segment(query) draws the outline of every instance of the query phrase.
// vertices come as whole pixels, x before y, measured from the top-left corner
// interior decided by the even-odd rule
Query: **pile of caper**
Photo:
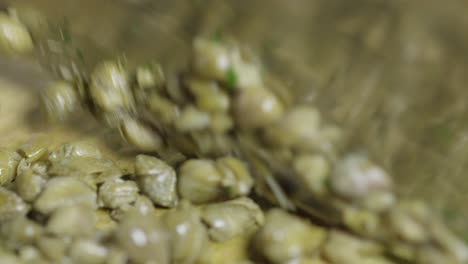
[[[61,68],[64,75],[41,94],[48,117],[64,121],[70,114],[81,110],[89,112],[105,125],[120,132],[123,139],[141,153],[136,156],[130,171],[103,156],[95,146],[84,141],[72,142],[53,148],[41,144],[27,143],[14,150],[1,150],[0,155],[0,263],[272,263],[279,264],[308,263],[468,263],[468,247],[450,232],[423,202],[399,200],[394,191],[391,176],[362,153],[340,153],[341,129],[325,120],[313,105],[295,104],[288,95],[287,87],[263,70],[255,56],[229,39],[201,37],[194,40],[190,64],[176,72],[168,72],[155,62],[129,69],[123,60],[107,60],[98,64],[90,74],[77,73],[74,69]],[[0,14],[0,49],[7,54],[26,54],[34,49],[33,29],[14,12]]]

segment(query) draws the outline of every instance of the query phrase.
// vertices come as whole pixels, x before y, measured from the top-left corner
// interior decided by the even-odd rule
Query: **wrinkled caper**
[[[254,185],[254,181],[246,165],[240,160],[236,158],[232,157],[224,157],[216,160],[216,167],[220,172],[222,176],[222,186],[227,190],[229,197],[245,196],[249,194],[251,189]]]
[[[176,183],[176,174],[173,168],[171,167],[163,161],[154,157],[143,155],[137,155],[135,163],[135,171],[137,176],[137,180],[142,191],[144,193],[156,204],[167,207],[171,207],[175,206],[177,202]]]
[[[43,191],[34,203],[34,208],[38,211],[44,214],[48,214],[60,207],[65,206],[69,206],[79,204],[89,206],[93,208],[97,208],[97,195],[90,187],[81,181],[73,177],[64,176],[50,179],[47,183]]]
[[[121,123],[120,128],[120,132],[124,139],[134,146],[143,151],[155,151],[161,148],[163,143],[161,138],[155,131],[151,131],[150,128],[139,122],[131,118],[125,118]]]
[[[99,188],[98,196],[104,207],[116,209],[130,204],[134,202],[137,198],[138,194],[138,188],[136,183],[132,181],[126,181],[117,179],[115,180],[107,181],[102,184]]]
[[[284,263],[290,260],[307,256],[313,254],[325,240],[326,236],[326,231],[319,227],[313,225],[298,217],[279,209],[272,209],[265,214],[265,223],[256,235],[255,246],[263,256],[273,263]],[[347,263],[345,262],[337,262],[340,263]]]
[[[205,248],[207,240],[207,233],[206,229],[202,223],[200,213],[198,209],[192,206],[187,201],[183,201],[178,207],[167,212],[164,216],[164,220],[166,225],[172,234],[173,239],[172,242],[172,263],[179,264],[188,264],[195,263]]]
[[[178,174],[178,191],[181,197],[197,204],[204,203],[216,200],[223,195],[223,190],[221,187],[221,176],[214,162],[210,160],[200,160],[192,159],[194,160],[189,160],[183,163],[179,169]]]
[[[106,259],[108,255],[108,251],[106,247],[103,246],[92,240],[78,239],[71,244],[70,249],[70,256],[73,263],[94,264],[106,263]]]
[[[13,218],[20,215],[24,215],[30,210],[30,206],[23,201],[17,194],[1,186],[0,187],[0,222],[6,220]]]
[[[240,235],[250,234],[258,229],[264,223],[264,217],[263,213],[257,204],[246,196],[229,201],[220,203],[207,205],[203,210],[202,217],[204,223],[208,225],[208,231],[210,238],[218,242],[223,242]]]
[[[16,170],[21,157],[15,152],[4,150],[0,150],[0,185],[2,186],[12,182],[16,175]]]

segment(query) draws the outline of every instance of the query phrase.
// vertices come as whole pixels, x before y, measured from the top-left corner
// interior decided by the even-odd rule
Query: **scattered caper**
[[[26,28],[22,23],[11,18],[4,13],[0,12],[0,50],[8,54],[13,55],[22,55],[30,53],[33,49],[34,45],[30,34]]]
[[[0,185],[2,186],[8,184],[12,182],[16,175],[16,170],[21,157],[15,152],[4,150],[0,150]]]
[[[96,224],[96,214],[94,211],[94,209],[86,205],[78,205],[80,204],[64,207],[60,207],[53,212],[47,222],[46,231],[54,235],[59,236],[70,236],[74,237],[81,236],[89,236],[93,234],[94,228]]]

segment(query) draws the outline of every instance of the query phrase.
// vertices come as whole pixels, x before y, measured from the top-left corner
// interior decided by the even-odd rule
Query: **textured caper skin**
[[[264,217],[263,213],[257,204],[249,198],[245,197],[240,198],[220,203],[207,205],[203,210],[202,217],[204,223],[208,225],[208,231],[210,238],[218,242],[224,242],[238,236],[250,234],[260,227],[264,221]]]
[[[0,186],[0,222],[6,220],[22,215],[24,215],[30,210],[30,206],[23,201],[16,193],[5,188]]]
[[[132,203],[137,199],[139,190],[137,184],[132,181],[127,181],[116,179],[118,180],[113,180],[104,182],[99,188],[98,197],[102,202],[104,207],[109,208],[119,208]]]
[[[215,163],[210,160],[200,160],[192,159],[194,160],[189,160],[183,163],[179,169],[178,174],[178,183],[177,188],[181,197],[197,204],[204,203],[217,200],[223,195],[222,190],[220,187],[222,177],[216,167]]]
[[[155,204],[166,207],[172,207],[176,205],[178,199],[176,189],[177,184],[176,183],[177,179],[175,170],[165,162],[155,157],[143,155],[138,155],[135,160],[135,170],[138,183],[143,193],[147,195]]]
[[[16,175],[16,169],[18,165],[20,158],[20,157],[16,152],[5,150],[0,150],[0,185],[2,186],[8,184],[12,182]]]
[[[151,262],[159,264],[170,264],[170,241],[171,237],[169,232],[164,228],[161,222],[153,217],[141,215],[137,210],[130,210],[122,220],[115,234],[116,241],[121,248],[125,250],[131,260],[137,263],[144,263]]]
[[[260,253],[273,263],[284,263],[289,260],[313,254],[324,241],[326,237],[326,233],[324,229],[313,225],[298,217],[279,209],[272,209],[265,214],[265,223],[256,236],[255,244]]]
[[[74,177],[64,176],[50,179],[47,183],[43,191],[34,203],[34,209],[44,214],[48,214],[62,206],[70,206],[80,204],[96,208],[97,206],[97,194],[87,185]]]
[[[32,39],[30,34],[24,25],[17,21],[11,18],[4,13],[0,11],[0,51],[10,55],[24,55],[32,52],[34,47]]]
[[[172,234],[173,239],[172,242],[172,262],[176,264],[189,264],[196,263],[206,246],[208,238],[207,231],[201,220],[201,216],[199,210],[191,205],[187,201],[183,201],[178,207],[167,212],[164,216],[164,222]]]

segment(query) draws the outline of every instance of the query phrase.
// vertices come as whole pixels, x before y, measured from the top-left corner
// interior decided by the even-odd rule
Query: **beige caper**
[[[106,263],[106,259],[108,255],[108,251],[106,247],[100,244],[95,241],[84,239],[78,239],[71,244],[70,249],[70,256],[73,263],[93,264],[97,264]]]
[[[336,193],[345,198],[352,199],[361,198],[365,197],[371,193],[377,191],[384,191],[392,189],[392,181],[389,175],[381,168],[373,163],[365,156],[358,154],[349,154],[340,161],[337,164],[330,178],[331,187]]]
[[[8,247],[17,249],[26,244],[32,243],[38,239],[43,233],[43,227],[37,223],[29,219],[24,216],[20,215],[2,223],[0,228],[2,236],[2,239]]]
[[[205,226],[202,224],[199,210],[186,201],[183,201],[178,207],[167,212],[164,216],[164,222],[172,234],[173,239],[172,242],[172,263],[179,264],[187,264],[194,263],[198,259],[205,248],[208,238]]]
[[[178,174],[178,183],[177,185],[178,191],[181,197],[197,204],[213,201],[219,199],[223,194],[223,190],[221,187],[222,174],[217,170],[215,162],[208,160],[202,160],[192,159],[194,160],[189,160],[183,163],[179,169]]]
[[[51,178],[47,183],[43,191],[34,203],[34,208],[38,211],[44,214],[48,214],[60,207],[65,206],[70,206],[78,204],[89,206],[93,208],[97,208],[97,195],[90,187],[81,181],[73,177],[67,176]]]
[[[130,110],[134,109],[134,99],[130,89],[129,79],[127,71],[121,63],[113,61],[105,61],[98,65],[94,70],[91,76],[91,82],[89,88],[90,95],[94,103],[103,111],[112,113],[121,109]]]
[[[102,184],[99,188],[98,197],[102,202],[104,207],[114,209],[122,207],[128,205],[132,203],[137,199],[138,193],[138,188],[136,183],[132,181],[126,181],[117,179],[115,180],[107,181]]]
[[[203,222],[208,225],[208,231],[210,238],[218,242],[223,242],[231,239],[237,236],[251,234],[259,228],[264,223],[264,217],[263,213],[257,204],[246,196],[229,201],[220,203],[207,205],[203,210],[202,215]]]
[[[30,206],[23,201],[17,194],[1,186],[0,187],[0,222],[6,220],[22,215],[24,215],[30,210]]]
[[[115,233],[116,241],[120,247],[124,249],[132,261],[139,263],[147,263],[156,259],[158,264],[170,264],[170,233],[163,227],[161,222],[153,216],[146,216],[141,214],[136,210],[130,210],[124,217]]]
[[[290,260],[312,255],[325,240],[326,236],[326,231],[318,226],[315,226],[298,217],[279,209],[272,209],[266,213],[265,222],[257,234],[255,240],[255,246],[263,256],[273,263],[285,263]]]
[[[202,130],[209,127],[211,120],[209,113],[202,111],[197,108],[192,106],[188,106],[182,110],[179,117],[175,122],[175,126],[179,131],[184,132],[189,132]]]
[[[296,157],[293,161],[292,167],[294,171],[297,175],[301,184],[309,191],[316,195],[322,195],[326,194],[328,188],[326,184],[329,176],[330,171],[330,167],[329,163],[323,156],[319,155],[304,154]]]
[[[18,164],[21,158],[16,152],[9,151],[5,150],[0,150],[0,185],[2,186],[11,183],[15,177]]]
[[[135,170],[138,183],[144,194],[145,194],[156,204],[167,207],[171,207],[175,206],[178,200],[176,190],[176,174],[173,168],[163,161],[155,157],[143,155],[137,155],[135,163]]]
[[[219,43],[201,38],[199,38],[194,40],[193,47],[193,67],[196,73],[202,76],[208,78],[212,78],[221,81],[225,79],[227,71],[231,68],[232,61],[230,52],[228,48]]]
[[[224,157],[216,160],[216,166],[222,175],[222,185],[226,190],[231,198],[239,196],[245,196],[249,194],[254,184],[254,181],[245,163],[238,159],[234,157]]]
[[[191,78],[193,79],[188,80],[187,84],[191,93],[195,96],[196,100],[196,104],[198,108],[204,111],[211,112],[225,112],[229,110],[230,104],[230,99],[227,93],[222,90],[221,89],[216,82]]]
[[[150,63],[146,65],[138,67],[136,71],[136,76],[137,82],[139,87],[144,89],[153,88],[158,88],[165,83],[165,78],[163,70],[160,64],[154,63]]]
[[[55,120],[62,121],[66,120],[70,115],[78,109],[79,105],[79,98],[78,94],[76,90],[71,83],[64,81],[55,81],[45,89],[41,96],[42,102],[48,118],[53,121]]]
[[[94,208],[92,208],[86,205],[82,205],[78,204],[65,207],[60,207],[53,212],[47,222],[46,227],[46,231],[51,234],[58,236],[70,236],[74,237],[83,236],[89,236],[93,234],[94,228],[96,224],[97,218]]]
[[[64,260],[71,241],[70,239],[63,237],[56,237],[44,235],[36,241],[36,245],[44,256],[51,262],[59,262]]]
[[[152,130],[148,127],[134,119],[130,118],[125,118],[122,122],[120,126],[120,130],[122,137],[126,140],[131,144],[140,150],[145,151],[155,151],[161,148],[163,143],[161,138],[157,132]]]
[[[0,50],[7,54],[14,55],[22,55],[30,53],[33,49],[34,45],[30,34],[26,28],[22,23],[11,18],[7,15],[3,13],[0,13]]]
[[[25,158],[18,164],[18,174],[15,180],[15,185],[18,195],[26,201],[30,202],[34,201],[43,189],[47,180],[47,176],[45,171],[40,172],[40,164],[37,163],[32,165]]]
[[[260,88],[257,87],[249,89],[241,90],[234,99],[233,105],[235,121],[238,126],[242,128],[258,128],[266,126],[279,120],[283,116],[284,110],[282,104],[273,93],[265,88]]]

